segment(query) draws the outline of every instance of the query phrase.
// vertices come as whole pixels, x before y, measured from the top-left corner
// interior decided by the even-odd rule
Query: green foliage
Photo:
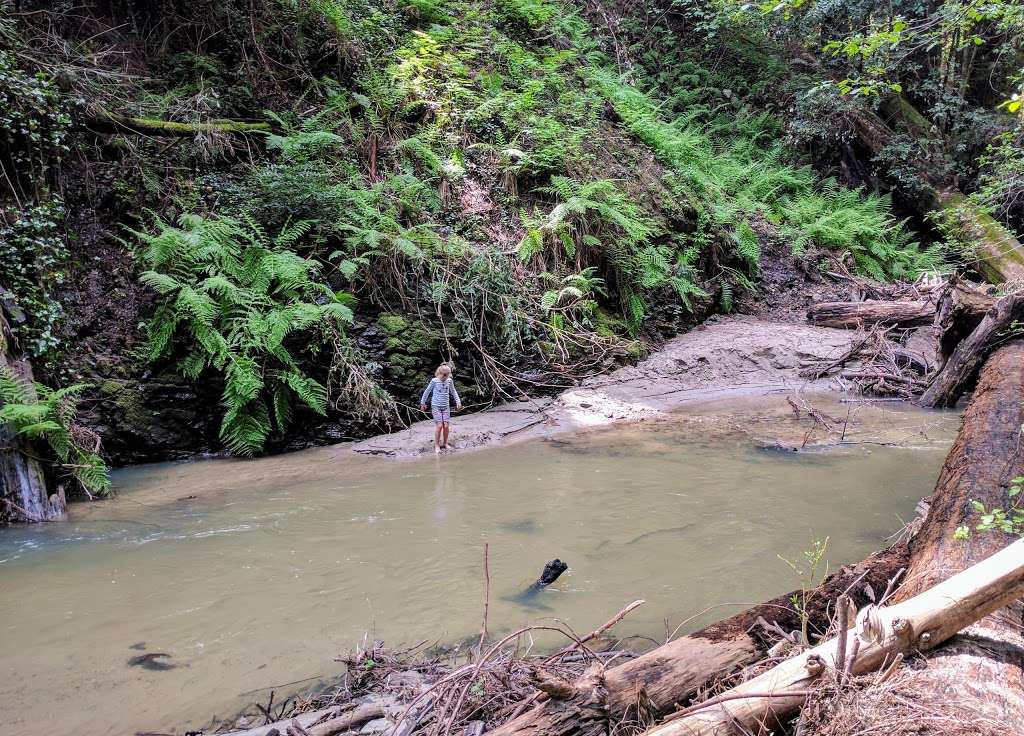
[[[337,343],[353,317],[347,294],[335,293],[319,279],[317,264],[296,254],[293,250],[312,225],[305,220],[287,226],[271,239],[252,221],[183,215],[177,228],[155,217],[155,234],[133,231],[140,242],[139,258],[147,269],[142,275],[143,282],[158,294],[158,306],[147,326],[146,356],[151,362],[184,352],[177,365],[182,374],[195,381],[207,368],[218,372],[224,380],[221,438],[233,453],[249,456],[262,450],[272,430],[282,431],[287,427],[295,400],[319,414],[326,413],[327,388],[304,372],[292,351],[296,346],[314,352]]]
[[[52,200],[44,204],[26,207],[15,221],[7,227],[0,227],[0,299],[9,303],[9,308],[18,309],[24,316],[24,322],[15,321],[11,326],[22,350],[32,357],[48,356],[60,346],[58,326],[65,312],[55,293],[63,282],[69,254],[59,227],[65,213],[60,200]]]
[[[552,21],[560,11],[558,6],[550,0],[495,0],[495,11],[497,16],[513,30],[526,31],[538,31]]]
[[[1008,503],[1007,507],[996,507],[988,508],[982,503],[976,500],[971,501],[972,508],[978,515],[978,521],[973,530],[981,532],[1000,532],[1024,537],[1024,510],[1021,493],[1024,488],[1024,475],[1013,478],[1007,491]],[[954,539],[964,540],[970,537],[972,529],[967,525],[961,525],[955,530]]]
[[[985,154],[979,161],[982,173],[979,179],[979,187],[975,197],[979,203],[1000,220],[1019,233],[1024,233],[1024,123],[1020,123],[1014,131],[1009,131],[996,137],[987,149]]]
[[[726,121],[716,121],[715,126],[697,125],[692,115],[682,116],[671,122],[663,121],[655,104],[639,90],[623,84],[606,72],[593,72],[591,77],[613,104],[628,128],[670,166],[670,185],[701,209],[711,213],[710,221],[730,232],[738,253],[753,271],[758,263],[757,239],[748,222],[753,215],[770,223],[793,242],[794,252],[802,252],[810,243],[850,253],[859,272],[881,280],[915,277],[920,272],[937,268],[942,258],[937,249],[920,250],[900,223],[893,219],[886,199],[839,187],[833,181],[820,181],[810,169],[790,165],[778,145],[765,148],[757,142],[772,123],[761,116],[741,116],[727,123],[734,133],[722,142],[708,133]]]
[[[31,440],[44,440],[56,459],[55,469],[74,478],[88,494],[105,495],[110,491],[111,483],[108,469],[98,453],[99,440],[95,435],[76,424],[78,397],[89,386],[78,384],[59,389],[53,389],[36,382],[31,390],[8,366],[0,366],[0,422],[10,425],[16,434]],[[91,439],[91,449],[82,443]]]
[[[71,103],[61,95],[51,76],[43,73],[30,73],[21,68],[17,56],[10,50],[0,49],[0,163],[7,177],[4,183],[10,186],[17,186],[30,196],[38,196],[49,178],[49,167],[57,165],[70,150],[67,138],[71,120]]]
[[[798,578],[801,591],[790,596],[790,602],[800,617],[801,627],[802,643],[808,645],[810,640],[808,604],[810,592],[817,586],[819,581],[828,576],[828,561],[824,557],[830,537],[812,538],[810,544],[803,552],[803,563],[795,562],[779,555],[779,559],[786,563]]]
[[[785,214],[780,231],[792,240],[794,249],[799,253],[811,242],[851,255],[857,271],[878,280],[899,279],[911,280],[921,273],[939,270],[943,262],[943,249],[938,245],[923,249],[911,240],[911,236],[890,213],[888,199],[874,194],[863,196],[861,192],[844,188],[828,180],[816,191],[807,191],[798,196],[780,199],[779,208]]]

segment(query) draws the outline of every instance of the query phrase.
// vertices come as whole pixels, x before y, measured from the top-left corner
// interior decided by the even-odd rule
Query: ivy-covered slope
[[[781,244],[810,263],[829,258],[876,279],[909,278],[941,264],[939,249],[919,245],[881,195],[845,188],[782,144],[782,119],[755,104],[779,79],[779,63],[749,43],[723,40],[715,51],[659,57],[651,40],[628,41],[642,26],[610,5],[590,18],[582,8],[547,0],[218,0],[197,4],[110,1],[76,12],[44,7],[0,20],[0,70],[5,78],[2,156],[7,179],[0,279],[13,319],[8,349],[27,353],[50,386],[89,382],[83,414],[116,462],[156,459],[225,448],[240,455],[364,434],[409,420],[423,384],[440,360],[451,360],[469,406],[561,386],[637,356],[662,337],[687,328],[714,311],[728,311],[757,284],[762,248]],[[240,132],[224,120],[268,123],[270,131]],[[204,124],[167,131],[159,121]]]

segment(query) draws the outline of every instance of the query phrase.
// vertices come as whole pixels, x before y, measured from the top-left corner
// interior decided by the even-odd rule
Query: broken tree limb
[[[545,696],[519,715],[489,732],[497,736],[598,736],[609,734],[610,724],[624,721],[650,722],[651,718],[664,716],[713,680],[726,676],[765,657],[773,638],[768,632],[760,632],[759,619],[771,621],[787,631],[800,628],[800,615],[792,606],[790,593],[739,613],[691,634],[673,640],[630,661],[606,669],[601,676],[592,676],[572,682],[573,692],[566,698]],[[854,565],[844,566],[829,576],[820,587],[808,593],[805,603],[811,625],[823,631],[827,628],[834,599],[845,591],[858,606],[871,602],[866,589],[883,590],[890,579],[907,565],[907,542],[901,542]]]
[[[919,400],[920,405],[928,407],[950,407],[954,406],[975,377],[987,354],[1000,339],[1005,339],[1004,331],[1015,321],[1024,317],[1024,294],[1011,294],[999,300],[968,337],[959,343],[943,367],[933,378]]]
[[[974,622],[1024,596],[1024,540],[1019,540],[988,558],[910,599],[889,607],[868,607],[858,617],[859,656],[850,671],[855,675],[869,672],[888,664],[899,654],[930,650]],[[648,731],[646,736],[732,736],[746,732],[758,732],[762,724],[783,723],[799,710],[810,688],[828,671],[844,668],[845,663],[836,661],[837,639],[833,638],[803,654],[788,660],[726,692],[718,705],[685,715]]]
[[[201,122],[181,122],[131,116],[108,112],[83,120],[84,126],[94,132],[110,134],[137,134],[154,136],[191,137],[201,134],[226,134],[231,135],[254,134],[265,134],[271,132],[271,125],[266,122],[259,122],[218,119]]]
[[[996,304],[995,288],[990,285],[975,284],[958,277],[954,273],[937,293],[935,324],[939,331],[939,345],[937,353],[940,368],[944,365],[958,344],[975,329],[988,311]]]
[[[927,300],[899,301],[868,300],[857,302],[822,302],[811,306],[807,313],[807,320],[817,325],[838,328],[855,328],[879,324],[889,326],[913,327],[933,324],[936,312],[936,303]]]

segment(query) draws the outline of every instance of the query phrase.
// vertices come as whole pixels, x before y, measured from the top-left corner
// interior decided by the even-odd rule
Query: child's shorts
[[[450,409],[432,408],[432,416],[435,423],[449,422],[451,413]]]

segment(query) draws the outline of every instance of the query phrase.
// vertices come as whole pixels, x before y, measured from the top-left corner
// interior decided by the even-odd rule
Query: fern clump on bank
[[[246,456],[261,451],[274,428],[281,433],[287,428],[295,400],[322,416],[327,411],[328,389],[305,372],[287,344],[290,338],[303,334],[305,353],[333,349],[344,340],[344,327],[352,322],[351,297],[334,291],[318,278],[318,265],[289,250],[311,227],[305,220],[288,226],[271,240],[256,224],[225,217],[182,216],[179,228],[155,218],[156,233],[133,232],[143,245],[139,256],[149,269],[140,278],[161,296],[155,312],[147,325],[147,357],[151,362],[185,349],[177,367],[185,377],[197,381],[207,368],[216,371],[223,379],[221,438],[232,452]]]

